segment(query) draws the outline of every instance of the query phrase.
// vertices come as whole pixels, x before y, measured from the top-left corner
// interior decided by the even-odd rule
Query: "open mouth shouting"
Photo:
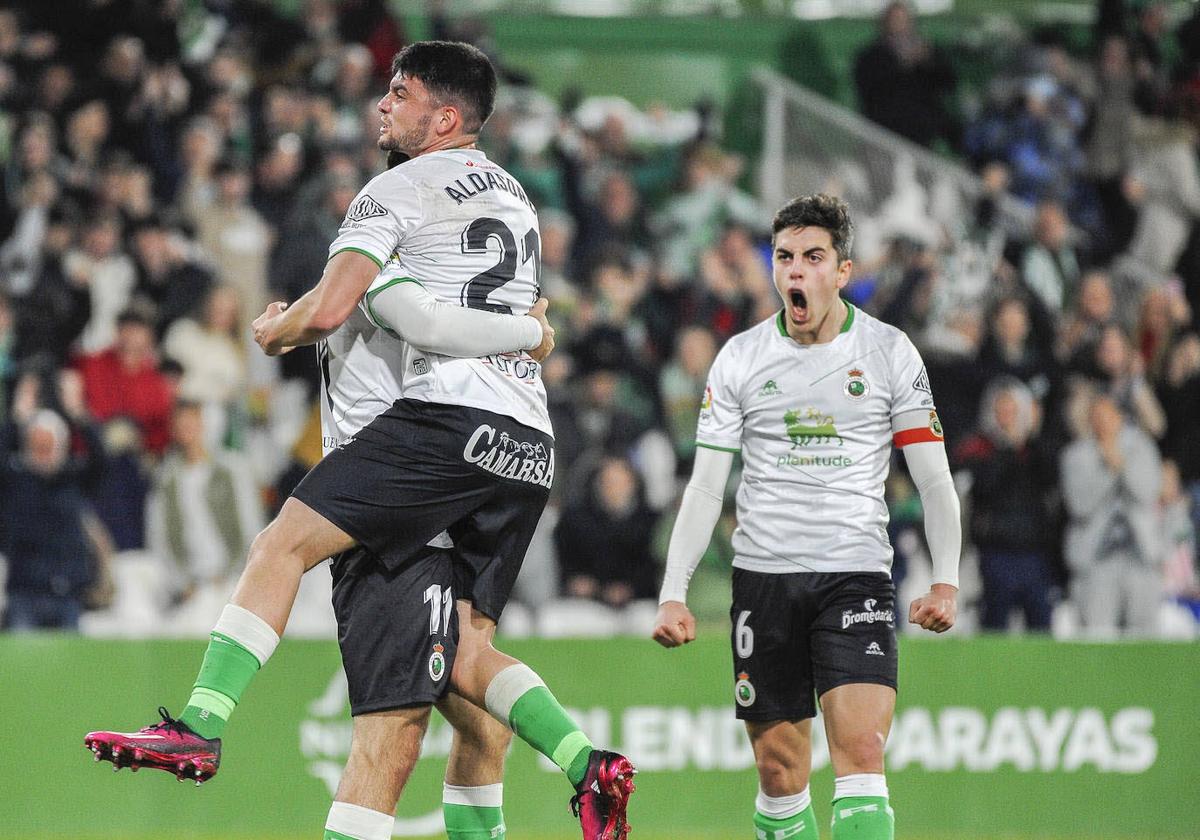
[[[794,323],[801,324],[806,323],[808,319],[807,297],[803,291],[799,289],[791,289],[789,292],[789,317]]]

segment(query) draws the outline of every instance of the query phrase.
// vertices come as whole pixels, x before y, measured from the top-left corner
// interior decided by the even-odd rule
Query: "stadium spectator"
[[[1074,306],[1067,313],[1059,328],[1059,356],[1067,370],[1094,376],[1095,351],[1105,328],[1115,321],[1116,309],[1110,278],[1106,272],[1093,269],[1084,274],[1080,282],[1080,290]]]
[[[241,302],[240,320],[248,325],[265,308],[267,289],[267,261],[273,238],[272,230],[249,202],[251,184],[249,171],[229,159],[213,167],[217,190],[212,204],[194,206],[190,209],[192,222],[196,227],[199,242],[213,261],[218,281],[236,288]]]
[[[861,51],[855,59],[854,78],[861,112],[870,119],[921,145],[930,146],[940,138],[953,148],[958,143],[957,130],[944,101],[955,93],[956,75],[946,55],[917,31],[910,4],[904,0],[888,3],[880,19],[879,38]]]
[[[662,369],[658,381],[660,398],[667,430],[673,443],[680,471],[690,473],[695,447],[696,418],[702,400],[707,376],[718,349],[715,337],[711,331],[702,326],[689,326],[680,331],[674,356]]]
[[[1190,497],[1192,516],[1196,532],[1200,535],[1200,337],[1192,331],[1179,337],[1169,352],[1164,380],[1159,389],[1160,398],[1166,415],[1167,434],[1162,443],[1163,454],[1177,465],[1186,496]]]
[[[1134,102],[1135,82],[1127,41],[1118,35],[1103,39],[1096,68],[1098,89],[1093,106],[1085,147],[1087,176],[1094,181],[1104,226],[1100,242],[1100,256],[1111,257],[1123,251],[1133,234],[1138,214],[1130,201],[1127,178],[1136,155],[1134,143],[1137,120],[1137,110]]]
[[[231,453],[208,448],[202,405],[181,400],[173,410],[171,448],[154,475],[155,488],[148,502],[146,543],[156,557],[164,559],[175,572],[170,579],[173,603],[182,603],[203,586],[221,587],[232,582],[255,534],[265,525],[261,508],[248,468]]]
[[[1037,341],[1032,329],[1029,307],[1021,297],[1005,297],[996,304],[976,363],[979,389],[1003,375],[1013,376],[1029,387],[1033,397],[1040,402],[1052,404],[1057,397],[1060,375],[1056,361],[1051,353]]]
[[[120,250],[121,234],[121,223],[116,215],[104,214],[94,217],[85,224],[83,231],[83,248],[68,251],[63,259],[63,268],[71,282],[78,286],[86,285],[90,291],[91,315],[79,340],[81,350],[86,353],[96,353],[111,345],[116,337],[118,317],[129,305],[136,281],[135,267],[131,259]]]
[[[0,551],[8,560],[6,627],[13,630],[50,629],[76,630],[82,610],[85,591],[94,578],[93,549],[85,530],[84,518],[87,512],[86,489],[102,466],[100,443],[78,400],[62,400],[65,407],[72,412],[72,425],[54,410],[39,406],[38,387],[32,383],[17,390],[12,422],[3,428],[4,443],[0,457]],[[79,434],[83,445],[79,455],[72,455],[72,430]],[[13,453],[9,441],[19,437],[19,450]]]
[[[1200,167],[1197,163],[1197,127],[1184,120],[1150,121],[1138,139],[1127,191],[1138,208],[1138,220],[1127,252],[1139,266],[1160,277],[1166,277],[1173,273],[1186,246],[1191,232],[1200,220]]]
[[[639,479],[631,464],[623,458],[605,458],[592,476],[586,500],[565,509],[555,531],[563,591],[566,596],[598,600],[610,606],[620,608],[635,599],[654,597],[657,571],[651,545],[657,516],[646,504]]]
[[[174,322],[164,338],[162,348],[165,355],[178,361],[183,366],[183,375],[178,389],[182,399],[199,403],[204,411],[209,445],[225,439],[230,412],[236,401],[244,397],[248,386],[248,374],[243,331],[239,322],[239,304],[237,292],[229,286],[218,286],[211,290],[197,317],[182,318]]]
[[[158,355],[151,319],[136,310],[127,310],[117,318],[116,341],[109,349],[82,357],[77,366],[82,376],[88,411],[100,423],[123,416],[135,422],[142,449],[157,455],[161,455],[168,443],[171,399],[167,383],[158,370]]]
[[[962,442],[955,460],[971,475],[970,496],[971,501],[970,538],[980,552],[980,568],[983,585],[981,628],[999,632],[1008,629],[1011,611],[1020,610],[1027,630],[1046,632],[1050,628],[1053,575],[1050,563],[1054,526],[1050,511],[1050,498],[1056,483],[1056,461],[1037,436],[1040,409],[1028,388],[1016,378],[1004,377],[994,380],[984,394],[979,432]]]
[[[1149,636],[1155,631],[1163,587],[1160,542],[1157,530],[1157,503],[1163,479],[1160,457],[1151,437],[1125,420],[1120,408],[1112,398],[1101,394],[1091,402],[1088,418],[1091,434],[1068,445],[1061,455],[1060,467],[1064,503],[1069,516],[1064,545],[1064,555],[1072,574],[1072,597],[1088,635],[1111,639],[1121,630],[1132,636]]]
[[[1162,438],[1166,429],[1166,419],[1163,409],[1145,376],[1141,357],[1133,350],[1129,337],[1119,326],[1112,325],[1104,329],[1096,349],[1095,364],[1098,375],[1096,383],[1102,393],[1108,394],[1127,419],[1155,439]]]
[[[177,319],[194,311],[200,306],[214,283],[212,273],[189,253],[190,243],[178,228],[170,226],[157,216],[151,216],[136,224],[131,233],[131,250],[137,272],[137,280],[134,297],[138,304],[153,312],[157,331],[160,335]]]
[[[1068,308],[1076,293],[1080,275],[1079,263],[1074,249],[1070,243],[1070,224],[1062,205],[1055,201],[1045,201],[1038,205],[1033,240],[1022,254],[1020,269],[1022,281],[1053,316],[1057,317]]]

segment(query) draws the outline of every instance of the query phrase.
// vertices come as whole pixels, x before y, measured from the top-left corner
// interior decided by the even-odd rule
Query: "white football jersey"
[[[353,202],[329,255],[352,249],[372,257],[382,268],[360,305],[372,320],[370,304],[374,295],[399,282],[419,282],[442,302],[503,313],[526,314],[539,295],[540,237],[536,212],[518,182],[476,149],[455,149],[421,155],[373,178]],[[429,353],[404,344],[399,378],[405,398],[476,407],[513,417],[518,421],[552,435],[540,365],[522,351],[468,360]]]
[[[889,471],[895,415],[916,410],[928,411],[930,427],[941,437],[924,365],[915,347],[903,332],[852,307],[839,335],[832,342],[802,346],[786,334],[783,313],[731,338],[721,350],[710,371],[698,424],[698,445],[742,453],[744,470],[737,494],[738,526],[733,536],[736,567],[766,573],[863,571],[890,572],[893,553],[887,534],[888,513],[884,498],[884,483]]]
[[[322,382],[321,407],[322,445],[325,454],[346,442],[377,416],[392,406],[402,393],[399,372],[403,370],[405,344],[372,323],[360,309],[355,309],[347,320],[333,333],[316,345]]]
[[[403,391],[397,372],[402,371],[407,345],[371,322],[361,309],[355,309],[347,320],[333,333],[316,346],[322,381],[322,391],[320,400],[323,454],[327,455],[334,449],[343,445],[380,414],[390,408]],[[443,532],[430,541],[429,545],[444,548],[454,546],[447,532]]]

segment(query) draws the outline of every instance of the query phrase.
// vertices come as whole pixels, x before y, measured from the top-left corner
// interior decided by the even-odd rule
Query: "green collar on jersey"
[[[839,334],[846,333],[850,330],[855,318],[855,307],[846,300],[847,313],[846,317],[839,331]],[[786,309],[781,309],[778,315],[776,323],[780,334],[786,338],[791,338],[786,329],[785,314]]]

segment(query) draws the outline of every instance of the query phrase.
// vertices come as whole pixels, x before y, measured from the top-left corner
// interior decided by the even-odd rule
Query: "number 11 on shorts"
[[[454,601],[451,587],[446,587],[444,593],[441,584],[432,584],[424,591],[424,602],[430,605],[430,635],[445,635],[445,631],[449,630],[451,611]]]

